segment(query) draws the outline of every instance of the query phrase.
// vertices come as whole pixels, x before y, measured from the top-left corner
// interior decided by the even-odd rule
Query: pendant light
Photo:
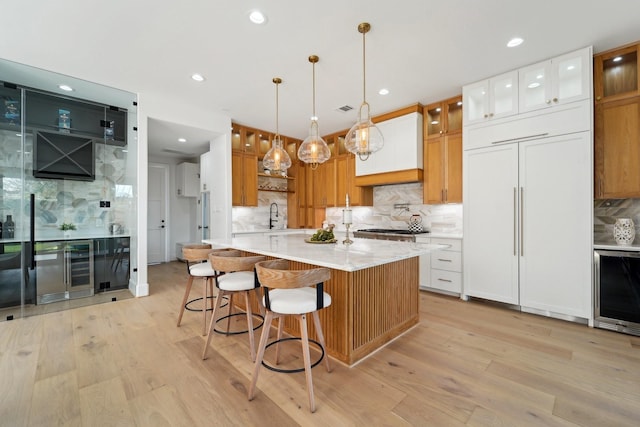
[[[272,174],[280,174],[286,177],[286,171],[292,164],[291,159],[286,150],[284,150],[282,140],[279,134],[278,119],[278,87],[282,80],[276,76],[272,81],[276,86],[276,133],[272,142],[272,146],[268,152],[265,155],[263,159],[263,164],[264,168],[270,170]]]
[[[369,23],[362,23],[358,25],[358,30],[363,36],[363,101],[359,109],[357,122],[349,131],[346,137],[345,146],[348,151],[358,155],[359,159],[363,161],[367,160],[371,154],[381,149],[384,144],[383,136],[378,127],[371,121],[370,106],[366,101],[365,40],[365,34],[369,31],[371,27]]]
[[[302,143],[298,150],[298,158],[304,162],[311,165],[310,166],[312,170],[317,169],[318,165],[328,160],[331,155],[329,147],[324,140],[320,137],[315,107],[315,64],[319,61],[319,57],[315,55],[311,55],[308,59],[312,64],[313,72],[313,113],[310,126],[309,135]]]

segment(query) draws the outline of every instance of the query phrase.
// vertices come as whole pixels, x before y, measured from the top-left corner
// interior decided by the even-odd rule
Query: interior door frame
[[[171,222],[170,219],[170,211],[169,207],[170,191],[169,183],[170,175],[170,167],[168,164],[148,162],[148,169],[153,168],[159,168],[164,170],[164,192],[165,196],[164,211],[165,224],[164,247],[165,245],[164,251],[163,258],[162,262],[168,262],[169,260],[170,227]],[[148,243],[148,235],[147,237],[147,245]]]

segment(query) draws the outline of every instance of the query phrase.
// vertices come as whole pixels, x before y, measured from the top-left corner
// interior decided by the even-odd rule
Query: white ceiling
[[[362,37],[356,26],[361,22],[371,22],[372,30],[366,35],[367,95],[374,116],[418,102],[425,104],[460,94],[462,85],[592,44],[596,53],[640,39],[640,0],[542,0],[527,2],[516,0],[400,0],[396,1],[344,0],[299,1],[295,0],[193,0],[186,2],[159,0],[111,0],[107,3],[87,0],[36,0],[7,2],[2,7],[0,57],[138,93],[154,93],[182,103],[229,116],[235,122],[275,132],[275,87],[271,78],[278,76],[284,80],[279,90],[279,133],[303,139],[307,134],[312,105],[312,68],[307,56],[315,53],[321,58],[316,67],[317,107],[321,135],[351,127],[362,99]],[[206,148],[210,132],[154,120],[150,129],[150,153],[162,155],[162,148],[191,154]],[[267,13],[267,25],[257,26],[248,21],[248,11],[257,8]],[[509,49],[505,43],[515,35],[526,39],[520,47]],[[204,83],[195,83],[190,77],[195,71],[207,77]],[[187,145],[167,139],[186,132]],[[335,109],[348,104],[356,109],[345,114]],[[383,87],[391,90],[387,96],[376,94]]]

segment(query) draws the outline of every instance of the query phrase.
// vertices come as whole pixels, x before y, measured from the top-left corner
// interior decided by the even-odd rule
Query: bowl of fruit
[[[326,228],[318,229],[310,238],[306,238],[305,242],[309,243],[318,244],[326,244],[335,243],[337,240],[333,232],[334,224],[329,224]]]

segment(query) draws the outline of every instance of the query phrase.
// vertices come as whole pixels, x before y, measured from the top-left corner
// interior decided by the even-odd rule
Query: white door
[[[550,312],[586,318],[590,317],[591,298],[592,230],[591,222],[592,202],[592,169],[590,133],[584,132],[520,144],[520,170],[519,189],[521,196],[522,241],[520,259],[520,305]]]
[[[167,243],[166,244],[167,232],[167,197],[168,179],[169,173],[167,165],[157,164],[149,164],[148,171],[148,199],[147,248],[148,264],[155,264],[168,261],[166,253]]]
[[[463,205],[464,241],[463,294],[518,305],[518,226],[518,144],[513,144],[464,151],[464,189],[465,201]]]

